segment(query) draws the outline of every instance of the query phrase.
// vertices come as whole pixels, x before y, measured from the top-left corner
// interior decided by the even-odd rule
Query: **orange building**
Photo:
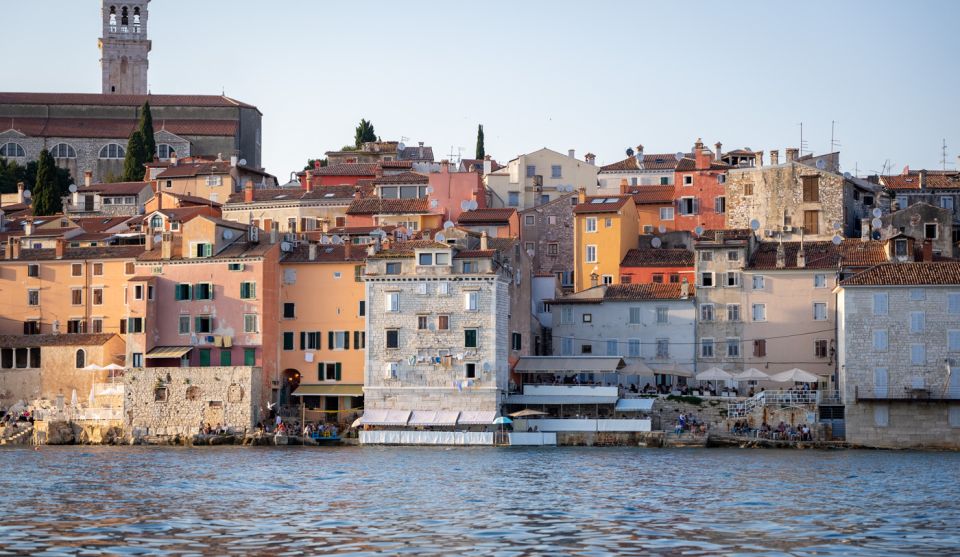
[[[614,284],[619,281],[620,271],[620,264],[629,249],[636,247],[638,242],[639,224],[636,205],[630,195],[585,197],[581,191],[581,201],[573,210],[575,220],[574,237],[574,286],[576,292],[601,284]]]
[[[676,230],[676,221],[675,217],[676,211],[673,197],[674,193],[674,186],[627,186],[624,179],[621,184],[621,193],[631,195],[635,203],[638,216],[639,230],[644,234],[654,234]]]
[[[726,228],[726,179],[729,165],[718,160],[721,144],[716,145],[717,154],[705,147],[699,138],[694,146],[693,157],[685,157],[677,163],[674,184],[674,197],[677,206],[676,215],[676,230],[694,231],[699,227],[710,230]]]
[[[629,250],[620,265],[620,283],[626,284],[675,283],[681,283],[685,276],[689,283],[693,283],[694,267],[694,255],[692,251],[684,249],[651,248],[637,248]]]

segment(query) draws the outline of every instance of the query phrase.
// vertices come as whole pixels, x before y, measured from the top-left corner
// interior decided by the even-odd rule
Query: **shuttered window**
[[[819,175],[815,175],[811,176],[802,176],[803,196],[803,202],[819,202]]]

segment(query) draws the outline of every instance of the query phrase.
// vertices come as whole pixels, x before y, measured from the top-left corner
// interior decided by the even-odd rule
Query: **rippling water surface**
[[[0,449],[0,554],[230,554],[311,555],[335,553],[480,555],[657,553],[661,554],[827,554],[958,554],[960,545],[960,454],[902,452],[567,448],[543,449],[337,448],[248,448],[46,447],[42,450]]]

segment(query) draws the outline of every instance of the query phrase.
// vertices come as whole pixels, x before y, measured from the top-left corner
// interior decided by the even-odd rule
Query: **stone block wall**
[[[888,403],[860,403],[846,406],[845,422],[847,442],[868,447],[905,449],[912,448],[960,449],[960,423],[952,426],[949,419],[952,405],[956,414],[960,414],[960,403],[949,404],[940,402],[899,401]],[[886,426],[877,425],[877,412],[886,415]]]
[[[576,199],[578,194],[574,192],[562,196],[548,203],[527,209],[520,213],[520,238],[525,251],[528,243],[534,243],[534,254],[532,260],[534,274],[553,274],[559,272],[574,272],[574,223],[572,199]],[[526,225],[526,218],[530,214],[536,218],[533,226]],[[557,252],[554,256],[550,252],[550,244],[557,244]]]

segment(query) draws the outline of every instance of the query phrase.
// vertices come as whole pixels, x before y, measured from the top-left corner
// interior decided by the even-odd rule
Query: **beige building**
[[[299,233],[345,226],[347,209],[361,190],[356,186],[321,186],[309,191],[291,188],[256,189],[248,182],[242,192],[232,194],[222,208],[223,218],[246,224],[260,225],[268,221],[277,223],[278,231],[285,233]]]
[[[592,155],[585,161],[577,159],[572,149],[566,155],[544,148],[521,156],[508,162],[506,166],[484,176],[488,199],[487,206],[492,208],[503,207],[514,207],[519,211],[550,202],[558,197],[582,188],[589,192],[596,191],[599,168],[594,165]]]
[[[168,167],[156,175],[157,190],[206,199],[215,202],[222,202],[228,199],[232,193],[241,192],[241,185],[251,182],[258,188],[274,188],[278,185],[275,177],[263,171],[243,165],[234,156],[228,161],[221,160],[194,162],[180,162],[174,157]]]

